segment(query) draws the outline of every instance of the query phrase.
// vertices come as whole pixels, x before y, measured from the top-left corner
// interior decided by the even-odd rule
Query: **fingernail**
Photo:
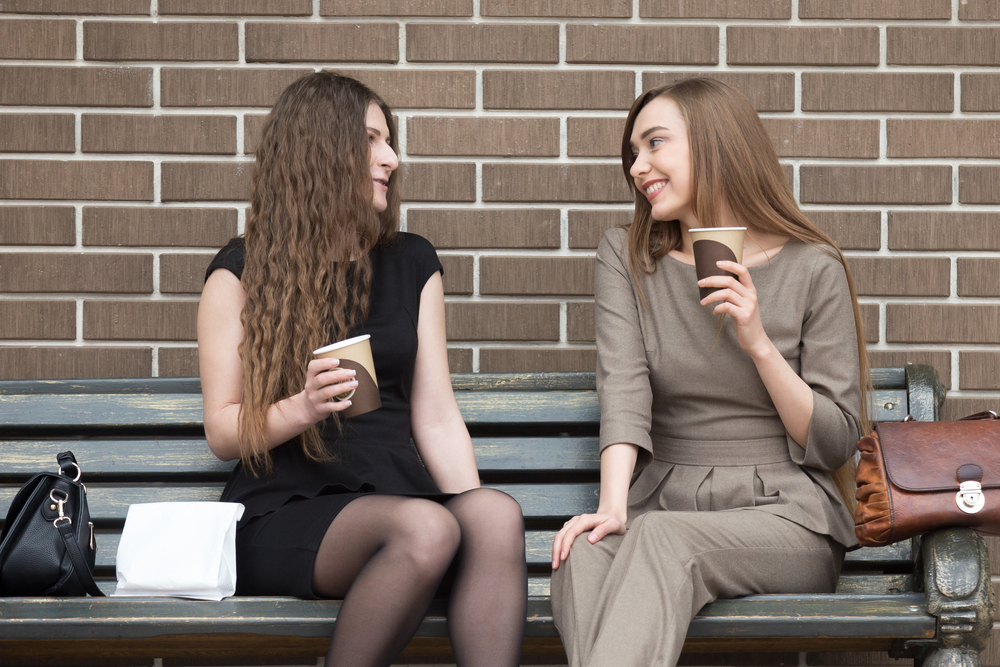
[[[705,281],[704,279],[700,279],[702,280],[698,280],[698,285],[700,286],[704,285]]]
[[[348,406],[352,405],[352,401],[348,400],[347,400],[343,402]]]

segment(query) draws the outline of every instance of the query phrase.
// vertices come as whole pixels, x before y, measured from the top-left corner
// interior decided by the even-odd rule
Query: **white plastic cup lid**
[[[318,349],[313,351],[313,355],[329,352],[349,346],[370,338],[370,335],[366,334],[364,335],[344,340]]]

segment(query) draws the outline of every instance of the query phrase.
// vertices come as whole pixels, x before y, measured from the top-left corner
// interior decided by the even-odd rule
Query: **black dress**
[[[273,472],[256,478],[240,464],[233,470],[220,500],[243,503],[246,508],[237,530],[237,595],[290,595],[315,600],[311,582],[316,553],[333,519],[348,503],[364,494],[373,493],[429,497],[441,500],[451,496],[442,494],[425,469],[410,439],[410,398],[417,347],[417,325],[421,292],[427,280],[442,267],[431,243],[419,236],[401,232],[392,242],[373,251],[369,316],[348,334],[348,338],[369,333],[382,407],[366,414],[342,420],[343,434],[328,420],[322,430],[323,438],[336,462],[322,463],[307,460],[297,439],[272,448]],[[218,253],[206,271],[206,279],[216,269],[227,269],[240,278],[245,262],[244,239],[236,237]]]

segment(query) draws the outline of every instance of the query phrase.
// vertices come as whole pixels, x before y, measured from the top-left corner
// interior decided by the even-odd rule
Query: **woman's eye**
[[[649,142],[650,148],[654,148],[658,145],[664,141],[660,138],[652,138]]]
[[[638,157],[638,155],[637,153],[633,153],[631,156],[631,163],[633,163],[634,164]]]

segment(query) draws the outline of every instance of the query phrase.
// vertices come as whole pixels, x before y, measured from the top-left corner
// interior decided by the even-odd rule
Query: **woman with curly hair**
[[[452,391],[447,361],[441,265],[433,248],[423,237],[398,232],[399,194],[396,134],[390,108],[372,91],[352,78],[317,72],[294,82],[284,91],[266,120],[258,148],[245,234],[222,249],[208,268],[197,322],[206,434],[211,451],[222,460],[239,459],[221,499],[245,504],[237,532],[238,594],[343,599],[327,655],[327,665],[389,665],[414,634],[443,578],[447,579],[449,636],[459,665],[518,665],[526,605],[523,519],[517,502],[502,492],[481,488],[471,443]],[[329,401],[358,386],[352,370],[338,368],[338,359],[312,359],[312,351],[329,342],[369,334],[382,408],[355,417],[340,417],[351,401]]]
[[[622,169],[635,198],[634,219],[626,229],[609,229],[598,249],[595,276],[597,384],[601,410],[601,485],[598,512],[571,518],[553,540],[552,613],[573,667],[676,665],[691,618],[709,601],[751,594],[829,592],[835,589],[845,549],[856,544],[851,513],[855,443],[868,429],[864,398],[870,385],[861,320],[851,274],[837,246],[799,210],[765,128],[748,100],[736,90],[710,78],[692,78],[643,93],[630,109],[622,141]],[[726,275],[697,279],[691,228],[745,226],[742,262],[718,261]]]

